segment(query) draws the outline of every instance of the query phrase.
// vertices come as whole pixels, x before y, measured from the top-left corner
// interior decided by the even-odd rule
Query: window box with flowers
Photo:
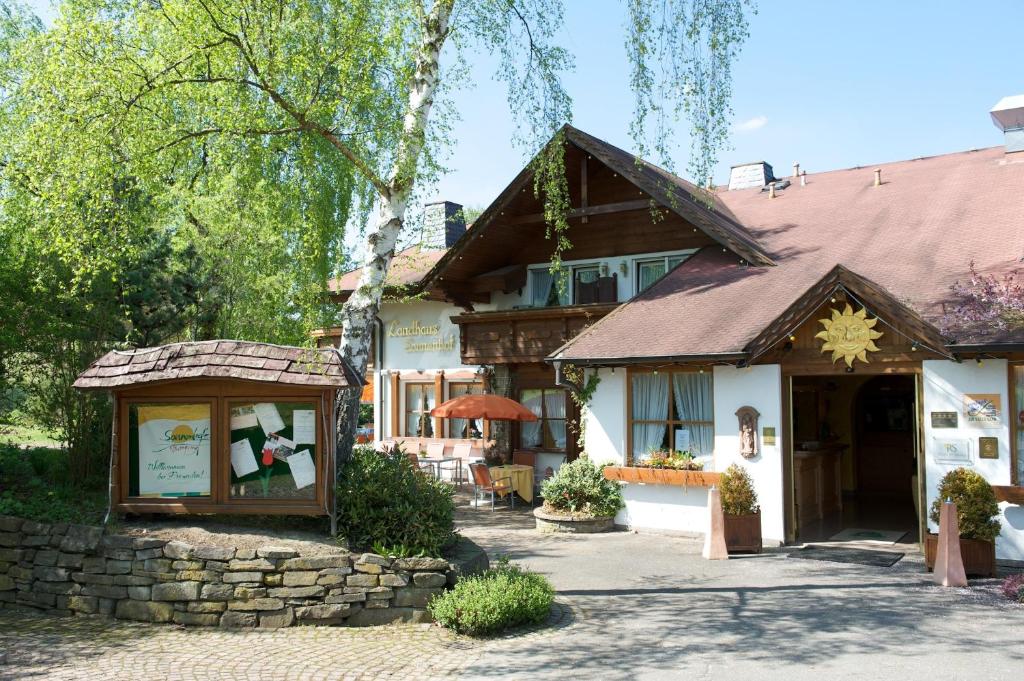
[[[703,463],[697,460],[688,452],[658,451],[651,454],[649,458],[629,466],[606,466],[603,470],[606,479],[630,483],[672,485],[699,487],[710,487],[719,483],[720,473],[703,471]]]

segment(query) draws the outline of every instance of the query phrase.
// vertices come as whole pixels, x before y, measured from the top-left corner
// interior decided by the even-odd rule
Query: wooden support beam
[[[650,207],[650,199],[635,200],[576,208],[570,211],[567,216],[570,219],[582,217],[640,210]],[[511,218],[506,221],[508,225],[525,224],[544,221],[543,213],[534,213]]]
[[[585,154],[581,160],[581,209],[586,209],[588,206],[588,186],[587,163],[587,157]],[[581,222],[585,225],[588,221],[588,217],[584,214],[581,218]]]

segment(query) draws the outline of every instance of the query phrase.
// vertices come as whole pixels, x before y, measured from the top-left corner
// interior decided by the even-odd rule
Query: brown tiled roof
[[[416,286],[447,251],[445,250],[424,249],[418,246],[413,246],[397,253],[394,257],[388,271],[385,283],[386,287],[395,288],[403,286]],[[362,271],[361,267],[346,273],[328,282],[328,290],[333,294],[348,294],[355,290]]]
[[[175,380],[207,378],[230,379],[319,387],[340,388],[364,383],[334,348],[312,349],[233,340],[177,343],[158,347],[111,351],[93,362],[74,382],[74,387],[81,389],[104,389]]]
[[[966,279],[972,259],[980,272],[997,273],[1024,267],[1024,155],[1007,156],[1000,147],[810,175],[804,188],[795,183],[772,199],[758,189],[723,192],[718,195],[731,214],[765,247],[777,267],[747,267],[733,254],[706,247],[646,291],[580,334],[552,356],[567,360],[703,356],[746,352],[747,346],[839,264],[881,288],[931,326],[938,326],[955,281]],[[953,329],[957,344],[991,343],[998,339]],[[882,186],[873,186],[874,167],[882,168]],[[997,340],[1024,342],[1024,333]]]

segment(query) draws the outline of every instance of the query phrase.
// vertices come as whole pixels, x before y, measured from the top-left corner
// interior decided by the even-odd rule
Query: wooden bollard
[[[940,512],[940,519],[937,551],[933,576],[935,583],[947,587],[966,587],[968,584],[962,558],[959,535],[957,508],[955,503],[948,499],[942,505]]]
[[[708,493],[709,526],[706,534],[702,555],[705,559],[714,560],[721,560],[728,559],[728,552],[724,532],[724,515],[721,502],[720,491],[715,487],[711,487]]]

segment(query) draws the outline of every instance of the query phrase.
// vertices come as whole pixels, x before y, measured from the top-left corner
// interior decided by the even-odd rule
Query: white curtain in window
[[[666,273],[664,260],[653,262],[641,263],[639,266],[639,291],[645,290],[649,287],[658,279]]]
[[[1019,414],[1012,414],[1011,418],[1018,419],[1018,423],[1016,436],[1018,476],[1017,479],[1019,485],[1024,485],[1024,423],[1020,414],[1024,413],[1024,366],[1014,366],[1015,405]]]
[[[450,437],[457,438],[478,438],[482,436],[482,421],[479,419],[464,419],[454,418],[449,420],[449,429]],[[475,383],[452,383],[449,387],[449,397],[453,398],[469,394],[482,394],[482,389],[480,385]]]
[[[525,406],[533,413],[538,416],[538,420],[533,422],[521,422],[521,447],[538,447],[542,445],[541,430],[542,422],[540,418],[542,415],[542,391],[538,390],[523,390],[521,393],[521,403]]]
[[[545,307],[547,306],[553,283],[553,276],[547,269],[529,270],[532,279],[531,286],[531,305],[534,307]]]
[[[555,447],[559,449],[564,449],[566,445],[566,406],[565,402],[566,398],[565,392],[560,390],[553,390],[544,392],[544,403],[548,427]]]
[[[660,421],[660,423],[633,423],[633,447],[634,457],[638,459],[646,458],[650,452],[659,448],[662,444],[667,426],[669,390],[668,376],[665,374],[640,373],[632,375],[632,418],[636,421],[643,420]]]
[[[674,373],[673,377],[675,406],[678,420],[685,421],[709,421],[707,424],[688,423],[681,426],[690,430],[690,447],[695,455],[710,456],[713,451],[714,434],[713,429],[713,407],[712,376],[708,373]]]

